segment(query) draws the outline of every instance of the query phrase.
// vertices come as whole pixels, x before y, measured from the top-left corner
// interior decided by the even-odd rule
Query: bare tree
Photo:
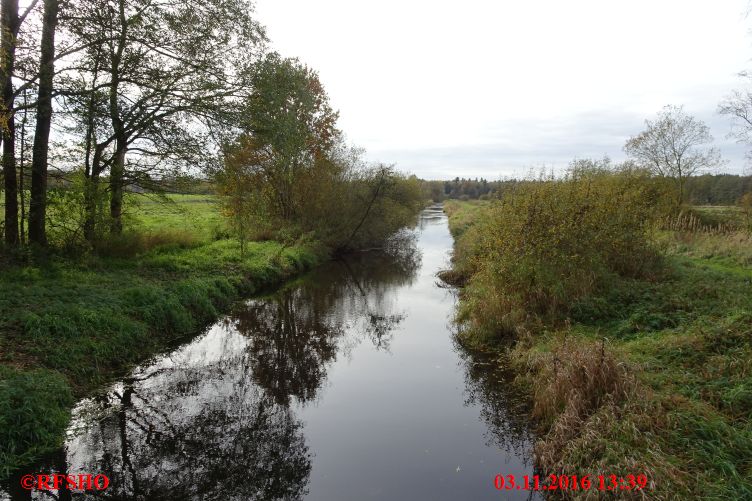
[[[752,146],[752,88],[748,88],[744,90],[735,90],[724,99],[718,106],[718,112],[731,118],[732,122],[732,129],[729,136],[734,138],[740,143]],[[752,74],[744,72],[739,75],[749,80],[752,84]],[[747,158],[752,161],[752,151],[747,151]]]
[[[684,112],[683,107],[669,105],[664,107],[655,120],[646,120],[646,129],[636,136],[629,138],[624,147],[624,151],[636,161],[660,176],[674,179],[677,190],[677,202],[680,206],[684,198],[684,186],[686,178],[704,170],[721,164],[720,152],[716,148],[705,146],[713,141],[709,128],[703,122]]]

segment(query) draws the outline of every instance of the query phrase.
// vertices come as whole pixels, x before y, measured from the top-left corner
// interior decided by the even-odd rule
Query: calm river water
[[[492,367],[483,356],[466,352],[453,341],[451,320],[456,300],[451,290],[439,286],[436,271],[446,267],[453,242],[440,206],[423,211],[418,224],[388,254],[371,252],[343,261],[334,261],[269,296],[245,301],[204,333],[184,345],[137,368],[131,375],[95,396],[78,402],[64,448],[29,472],[103,473],[110,478],[110,487],[89,496],[114,499],[195,499],[424,500],[532,499],[526,491],[496,491],[493,481],[496,474],[531,475],[530,441],[523,403],[507,383],[509,375]],[[0,498],[53,499],[45,493],[23,491],[12,481]],[[56,499],[85,499],[84,493],[59,492]]]

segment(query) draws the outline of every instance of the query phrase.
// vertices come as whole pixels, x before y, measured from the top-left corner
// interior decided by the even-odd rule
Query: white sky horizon
[[[340,113],[340,126],[351,143],[366,148],[368,160],[395,164],[399,170],[426,178],[483,177],[490,179],[521,177],[540,167],[561,170],[574,158],[610,156],[615,162],[625,159],[621,146],[666,104],[683,105],[686,112],[706,121],[727,164],[717,172],[751,173],[744,154],[749,148],[727,137],[732,121],[716,113],[717,104],[733,90],[751,85],[737,74],[752,67],[752,16],[748,16],[749,0],[679,0],[612,2],[597,0],[533,0],[525,2],[470,0],[461,3],[438,0],[382,0],[378,2],[337,0],[256,0],[256,17],[266,27],[273,49],[288,57],[297,57],[318,72],[334,106]]]

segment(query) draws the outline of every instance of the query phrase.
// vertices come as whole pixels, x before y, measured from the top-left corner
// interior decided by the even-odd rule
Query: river
[[[134,369],[126,378],[77,403],[64,447],[28,471],[105,474],[110,486],[89,496],[116,499],[273,499],[344,500],[363,499],[408,500],[532,499],[535,495],[525,491],[499,491],[494,488],[495,475],[532,475],[531,441],[523,398],[509,385],[510,376],[482,355],[467,352],[454,341],[451,322],[456,300],[453,290],[440,285],[435,272],[447,267],[452,244],[445,215],[437,205],[423,211],[415,229],[403,233],[386,253],[374,251],[332,262],[269,295],[244,301],[209,329],[183,345]],[[24,491],[12,482],[0,498],[23,499],[51,499],[46,493]],[[86,499],[86,494],[59,492],[59,499]]]

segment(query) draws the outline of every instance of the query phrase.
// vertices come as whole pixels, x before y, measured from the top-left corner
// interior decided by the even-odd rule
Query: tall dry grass
[[[521,376],[519,382],[533,387],[533,416],[537,421],[540,434],[534,448],[537,465],[548,474],[588,476],[596,483],[598,476],[645,474],[649,480],[647,490],[606,492],[595,489],[587,491],[558,491],[554,497],[564,499],[678,499],[689,494],[691,478],[669,460],[657,437],[664,430],[672,426],[666,410],[653,396],[651,390],[639,382],[635,375],[635,368],[625,362],[626,357],[618,353],[606,340],[594,341],[562,334],[546,351],[530,349],[532,340],[519,342],[513,350],[510,358]]]

